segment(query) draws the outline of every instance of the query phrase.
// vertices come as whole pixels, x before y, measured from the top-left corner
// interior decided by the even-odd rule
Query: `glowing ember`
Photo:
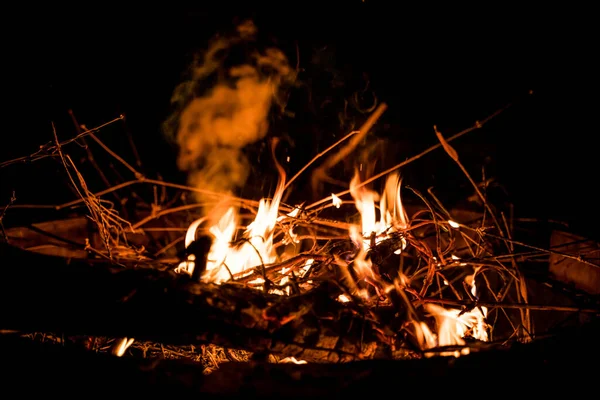
[[[335,207],[339,209],[342,204],[342,200],[339,197],[332,193],[332,202]]]
[[[280,363],[284,363],[303,364],[307,364],[307,362],[303,360],[298,360],[294,357],[288,357],[279,361]]]
[[[130,338],[124,337],[125,338],[118,339],[116,343],[113,346],[112,350],[112,354],[116,355],[117,357],[121,357],[129,347],[133,344],[134,340],[134,338]]]
[[[449,220],[448,223],[452,228],[458,229],[460,226],[461,225],[456,222],[451,220]]]

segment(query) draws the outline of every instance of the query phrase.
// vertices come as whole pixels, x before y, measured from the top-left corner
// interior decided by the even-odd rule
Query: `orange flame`
[[[297,207],[286,215],[277,216],[285,185],[285,174],[278,163],[280,178],[272,200],[261,199],[255,218],[246,228],[238,245],[232,245],[238,228],[238,213],[236,207],[229,207],[214,226],[208,228],[214,239],[208,255],[206,270],[202,277],[205,282],[221,283],[228,280],[234,275],[251,270],[258,266],[275,262],[277,257],[273,245],[273,237],[276,224],[287,218],[294,218],[298,216],[302,206]],[[351,225],[349,235],[360,249],[353,262],[359,278],[377,280],[367,253],[372,247],[391,237],[391,234],[405,230],[408,226],[408,218],[400,197],[401,180],[397,173],[390,174],[386,181],[384,191],[380,194],[362,186],[357,172],[350,183],[350,193],[361,216],[360,224]],[[427,324],[413,315],[411,321],[415,328],[417,342],[423,350],[446,346],[465,346],[461,351],[445,351],[440,354],[457,356],[470,353],[464,338],[468,336],[484,341],[488,340],[486,320],[487,310],[484,306],[468,311],[449,309],[433,304],[425,304],[424,309],[435,319],[436,329],[434,333]],[[188,229],[185,242],[186,247],[192,243],[198,227],[208,219],[202,218],[193,222]],[[182,262],[178,268],[179,272],[193,273],[194,259],[191,255],[186,261]],[[471,289],[471,294],[476,298],[475,276],[478,270],[465,278]],[[283,239],[284,243],[297,242],[297,238],[290,227]],[[309,259],[299,272],[301,277],[308,269],[313,261]],[[398,284],[406,288],[409,284],[404,276],[400,274]],[[290,291],[288,286],[286,290],[270,290],[274,294],[289,295]],[[343,203],[337,196],[332,195],[333,205],[337,207]],[[343,294],[336,299],[341,302],[350,302],[351,298]],[[395,252],[400,253],[408,244],[402,237],[401,248]],[[259,286],[265,281],[261,278],[256,278],[252,283]],[[289,278],[284,276],[278,284],[284,285]],[[283,267],[280,275],[284,275],[288,272]],[[359,291],[360,295],[367,296],[366,291]],[[392,290],[394,285],[384,290]],[[379,208],[374,204],[379,201]]]
[[[408,219],[400,197],[400,188],[401,180],[397,173],[392,173],[387,178],[383,195],[368,189],[364,186],[360,186],[360,178],[357,171],[350,183],[350,192],[355,201],[355,205],[361,216],[361,226],[353,225],[350,229],[349,235],[360,248],[359,252],[354,261],[358,272],[361,277],[372,277],[371,261],[366,258],[367,252],[371,247],[390,237],[391,233],[400,231],[408,227]],[[377,220],[377,211],[374,203],[379,200],[379,220]],[[403,240],[402,248],[395,252],[398,253],[406,247],[406,241]]]
[[[425,323],[415,321],[415,325],[417,333],[417,340],[422,349],[431,349],[436,347],[453,346],[465,346],[466,343],[464,338],[468,336],[483,341],[488,341],[488,326],[484,319],[487,317],[487,308],[482,306],[469,311],[462,311],[458,309],[447,309],[435,304],[427,304],[423,307],[435,319],[437,328],[437,334],[433,334]],[[471,285],[471,293],[475,298],[477,295],[475,281],[475,276],[479,268],[477,268],[473,274],[466,277],[465,281]],[[442,352],[441,355],[452,355],[456,357],[470,353],[469,347],[463,347],[460,351],[446,352]]]

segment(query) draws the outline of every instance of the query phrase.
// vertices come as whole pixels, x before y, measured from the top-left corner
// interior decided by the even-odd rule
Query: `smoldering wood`
[[[388,356],[390,350],[378,333],[383,328],[333,298],[329,287],[323,287],[299,296],[281,296],[271,295],[236,284],[218,285],[194,282],[188,276],[149,268],[123,268],[104,263],[90,264],[82,260],[57,257],[26,251],[3,243],[0,247],[0,300],[3,308],[0,329],[28,332],[50,332],[78,335],[127,337],[168,344],[197,344],[210,343],[229,348],[289,356],[313,362],[337,362]]]
[[[564,389],[571,395],[593,391],[596,385],[594,365],[600,352],[599,327],[598,321],[582,327],[560,331],[550,337],[504,349],[471,354],[457,358],[443,357],[409,360],[372,360],[333,364],[275,364],[256,361],[223,363],[209,375],[205,375],[201,364],[188,359],[147,359],[129,356],[119,358],[106,353],[96,353],[78,348],[31,340],[13,335],[0,335],[0,351],[4,368],[0,378],[0,383],[7,394],[11,389],[23,396],[37,394],[47,396],[58,395],[69,398],[93,391],[97,395],[117,395],[142,397],[146,395],[182,398],[201,395],[203,399],[244,397],[333,399],[389,393],[425,396],[454,394],[458,392],[531,395],[552,394]]]

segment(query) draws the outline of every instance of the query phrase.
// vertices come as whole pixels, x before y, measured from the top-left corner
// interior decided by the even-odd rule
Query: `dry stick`
[[[439,131],[438,131],[436,126],[434,124],[434,130],[442,146],[445,150],[448,155],[454,160],[466,177],[473,187],[484,206],[492,218],[501,236],[504,237],[505,235],[498,220],[486,199],[481,192],[477,184],[470,175],[464,166],[460,161],[456,152],[447,142]]]
[[[142,161],[134,141],[130,130],[125,117],[122,118],[123,121],[123,125],[125,126],[125,131],[133,154],[136,161],[136,165],[141,168],[142,166]]]
[[[264,274],[275,269],[289,268],[301,261],[304,262],[302,265],[305,265],[305,262],[311,259],[316,262],[317,261],[325,262],[330,260],[334,257],[328,255],[310,254],[302,253],[280,263],[266,264],[237,273],[233,275],[236,282],[246,282],[253,279],[257,276],[263,277]]]
[[[240,198],[210,191],[194,188],[188,186],[150,179],[144,178],[142,179],[127,181],[104,190],[93,194],[94,196],[98,197],[135,184],[144,183],[164,186],[203,194],[221,198],[225,197],[231,200],[244,204],[249,204],[257,208],[260,202]],[[80,199],[58,205],[14,205],[13,208],[49,208],[59,210],[77,205],[85,201]]]
[[[510,258],[510,261],[518,276],[518,282],[516,282],[517,292],[517,300],[528,303],[528,295],[524,277],[517,263],[515,258]],[[529,310],[528,308],[524,310],[520,310],[521,319],[523,324],[523,328],[526,332],[530,340],[531,340],[534,333],[534,328]],[[507,234],[508,238],[512,240],[511,231],[506,220],[504,213],[501,213]],[[511,253],[514,253],[514,247],[513,243],[505,242]],[[526,338],[525,334],[520,337]]]
[[[108,244],[108,240],[105,235],[105,230],[100,221],[97,214],[97,210],[94,209],[89,201],[89,196],[85,196],[80,190],[79,186],[75,182],[69,170],[69,168],[66,162],[66,159],[62,151],[62,147],[58,139],[54,123],[52,123],[52,132],[55,140],[56,146],[57,151],[66,173],[73,187],[86,205],[88,209],[92,215],[92,218],[96,223],[98,225],[99,231],[104,240],[103,240],[107,250],[110,258],[110,247]]]
[[[356,188],[364,186],[400,168],[405,166],[418,159],[435,150],[443,146],[439,143],[432,146],[420,153],[366,180],[357,185]],[[509,104],[480,121],[476,121],[474,125],[452,136],[445,141],[449,142],[452,141],[470,132],[480,128],[485,124],[511,106],[511,104]],[[329,201],[330,201],[330,196],[325,198],[307,206],[304,210],[309,210]],[[350,190],[346,190],[335,194],[340,197],[350,193]]]
[[[319,153],[312,159],[301,169],[290,179],[284,187],[284,191],[290,186],[292,182],[296,179],[308,168],[318,159],[349,138],[356,134],[360,132],[356,130],[352,131],[332,145],[325,150]]]
[[[185,235],[182,236],[174,240],[156,252],[154,253],[154,257],[156,257],[164,253],[179,243],[185,240]]]
[[[139,229],[141,226],[153,220],[165,215],[191,209],[203,207],[207,205],[214,204],[212,203],[197,203],[193,204],[189,204],[162,210],[158,212],[154,212],[150,215],[132,225],[132,228],[135,230]]]
[[[441,262],[444,264],[446,263],[441,250],[440,239],[441,234],[440,233],[439,225],[437,221],[436,214],[431,206],[421,194],[417,190],[410,188],[416,196],[420,198],[429,210],[430,213],[433,219],[433,222],[436,233],[436,251]],[[428,272],[423,285],[420,291],[420,295],[423,296],[429,288],[432,283],[435,276],[435,267],[431,260],[428,260],[428,266],[429,264]]]
[[[328,170],[345,158],[353,151],[364,138],[387,108],[387,103],[381,103],[360,128],[358,133],[343,147],[336,153],[326,160],[324,162],[321,166],[314,170],[311,179],[312,190],[315,191],[318,184],[327,174]]]
[[[483,231],[479,231],[480,234],[488,236],[497,239],[506,241],[511,243],[515,245],[526,247],[537,251],[549,254],[553,254],[561,256],[567,258],[572,259],[585,264],[598,268],[600,268],[600,264],[593,263],[584,259],[580,256],[575,256],[570,254],[557,251],[549,249],[546,249],[531,245],[518,241],[500,237]],[[459,225],[462,227],[473,230],[477,231],[477,230],[464,225]]]
[[[120,162],[128,169],[132,172],[137,179],[144,179],[144,176],[134,168],[121,157],[113,151],[101,141],[92,133],[91,132],[90,137],[97,143],[108,153],[113,157]],[[82,126],[85,128],[85,125]]]
[[[472,186],[483,204],[485,208],[491,217],[499,232],[501,237],[504,238],[507,234],[510,239],[510,233],[505,234],[494,212],[483,194],[476,183],[462,163],[460,162],[458,154],[454,148],[446,141],[435,125],[433,126],[434,130],[437,137],[446,152],[452,160],[456,163]],[[524,278],[514,258],[510,260],[517,275],[518,284],[516,285],[517,291],[516,291],[519,301],[523,300],[526,304],[528,298],[526,289],[524,285]],[[529,311],[527,310],[521,310],[520,312],[522,325],[531,335],[532,329],[532,324]],[[504,242],[510,252],[513,250],[509,242]]]
[[[85,138],[81,138],[85,147],[86,153],[89,161],[96,171],[104,183],[108,187],[112,186],[108,179],[96,161],[90,148]],[[77,120],[74,114],[73,110],[67,110],[70,116],[75,127],[77,134],[80,135],[83,131],[88,129],[84,125],[80,125]],[[121,202],[122,200],[118,194],[114,192],[114,195],[118,202]]]
[[[582,308],[566,306],[538,305],[527,303],[506,303],[484,302],[475,302],[446,299],[432,298],[423,298],[412,302],[416,304],[431,303],[435,303],[461,307],[474,307],[478,306],[490,308],[501,308],[524,309],[532,310],[555,311],[579,312],[582,313],[593,313],[600,314],[600,308]]]
[[[0,163],[0,168],[16,163],[23,162],[32,161],[36,161],[43,158],[47,157],[54,156],[54,154],[46,152],[54,152],[56,149],[56,145],[64,146],[80,139],[111,124],[124,118],[124,116],[122,115],[110,121],[89,130],[84,131],[72,138],[59,143],[50,142],[44,145],[40,146],[40,149],[36,152],[28,156],[25,156],[10,160]]]

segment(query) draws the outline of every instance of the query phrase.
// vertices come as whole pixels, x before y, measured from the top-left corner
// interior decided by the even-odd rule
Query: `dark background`
[[[214,34],[231,28],[238,18],[252,17],[261,31],[273,36],[295,65],[296,45],[300,52],[300,66],[305,68],[316,50],[327,56],[319,65],[339,71],[349,92],[367,73],[372,90],[390,106],[377,125],[375,134],[389,142],[398,163],[437,142],[431,126],[436,125],[448,137],[510,103],[511,107],[480,130],[474,131],[453,143],[466,167],[478,181],[484,165],[519,216],[565,220],[588,234],[594,234],[599,218],[595,191],[598,186],[596,105],[597,101],[596,24],[591,20],[592,9],[499,4],[461,7],[430,4],[409,7],[403,3],[365,0],[338,2],[237,3],[231,2],[185,5],[162,3],[130,10],[105,3],[96,5],[14,9],[4,17],[12,23],[4,36],[4,110],[1,161],[29,154],[52,138],[51,121],[55,123],[60,138],[66,139],[75,135],[67,111],[72,109],[79,121],[92,128],[125,113],[126,123],[102,130],[101,137],[126,154],[124,132],[129,132],[140,152],[147,176],[161,175],[185,184],[185,176],[175,169],[176,148],[165,138],[160,126],[170,113],[170,97],[195,51],[204,48]],[[41,161],[30,165],[14,165],[0,170],[0,204],[6,204],[13,189],[20,203],[52,203],[60,191],[54,182],[61,167],[54,162]],[[441,149],[408,166],[403,173],[409,183],[424,190],[432,186],[456,203],[473,193],[467,181]],[[310,158],[316,151],[299,138],[296,151]]]

